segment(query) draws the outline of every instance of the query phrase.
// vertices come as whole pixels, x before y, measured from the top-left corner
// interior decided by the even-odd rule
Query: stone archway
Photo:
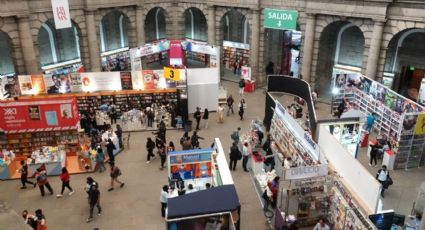
[[[13,74],[16,72],[16,69],[14,61],[12,54],[12,45],[10,37],[4,32],[0,30],[0,53],[3,55],[0,59],[0,75],[4,75]]]
[[[151,9],[150,9],[146,15],[145,23],[144,28],[145,26],[145,42],[149,42],[165,38],[167,37],[166,30],[166,11],[161,7],[155,7]]]
[[[116,10],[113,10],[102,17],[99,24],[99,32],[100,48],[101,52],[103,52],[120,49],[122,48],[129,47],[128,30],[129,30],[130,22],[128,16],[121,12]]]
[[[194,7],[189,7],[191,8],[186,9],[184,13],[185,23],[185,34],[184,34],[186,38],[195,39],[193,40],[207,41],[208,37],[207,30],[207,23],[206,18],[203,12],[199,9]]]
[[[232,10],[226,12],[223,16],[221,20],[221,24],[222,34],[223,35],[222,40],[241,43],[249,44],[250,36],[249,25],[249,21],[247,17],[242,13],[237,10],[232,9]]]
[[[356,69],[361,70],[363,63],[365,40],[362,30],[355,24],[348,21],[334,21],[323,28],[320,35],[316,72],[315,86],[321,95],[330,96],[331,90],[330,91],[331,84],[332,72],[335,65],[340,65],[353,67]]]
[[[59,30],[55,30],[54,20],[51,18],[44,22],[39,29],[37,39],[39,50],[39,55],[40,63],[42,67],[48,65],[79,59],[81,55],[80,54],[80,42],[81,32],[76,23],[72,20],[72,26],[73,27]]]

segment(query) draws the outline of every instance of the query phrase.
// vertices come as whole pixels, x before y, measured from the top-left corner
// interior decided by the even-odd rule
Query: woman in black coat
[[[110,163],[114,163],[115,161],[114,153],[113,152],[116,148],[114,144],[110,138],[109,137],[108,142],[106,146],[107,148],[107,152],[109,157],[109,161]]]

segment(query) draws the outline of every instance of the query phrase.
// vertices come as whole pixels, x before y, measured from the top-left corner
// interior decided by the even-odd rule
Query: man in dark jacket
[[[114,144],[111,139],[108,139],[106,147],[107,147],[107,151],[109,159],[110,164],[111,163],[115,162],[115,158],[114,153],[113,153],[116,148]]]
[[[200,108],[198,107],[197,106],[196,111],[194,114],[194,117],[196,121],[196,130],[197,130],[201,129],[199,128],[200,120],[202,116],[201,115]]]
[[[233,143],[231,148],[230,149],[230,158],[229,169],[235,171],[236,166],[237,162],[241,158],[242,154],[239,149],[237,145],[237,143]]]
[[[100,215],[102,210],[100,204],[100,192],[97,185],[93,185],[95,186],[91,186],[89,193],[88,191],[89,196],[89,200],[90,210],[89,219],[88,217],[87,222],[91,222],[93,219],[93,215],[94,207],[96,206],[98,210],[98,215]]]

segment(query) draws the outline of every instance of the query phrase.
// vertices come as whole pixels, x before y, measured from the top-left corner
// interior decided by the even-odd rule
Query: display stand
[[[404,97],[389,89],[385,86],[362,75],[357,73],[349,74],[335,74],[333,78],[334,97],[341,98],[345,98],[349,104],[348,106],[361,111],[364,116],[375,114],[375,122],[372,129],[377,132],[378,135],[386,137],[392,144],[395,155],[395,159],[393,169],[403,169],[419,167],[425,164],[424,160],[425,156],[423,151],[425,146],[425,129],[423,129],[425,122],[425,116],[424,107]],[[333,100],[332,107],[334,108],[338,106],[339,100]]]

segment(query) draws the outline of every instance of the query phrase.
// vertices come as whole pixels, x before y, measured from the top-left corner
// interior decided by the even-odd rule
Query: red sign
[[[32,132],[48,131],[70,129],[76,128],[79,118],[77,106],[75,98],[49,98],[51,99],[31,100],[23,100],[4,102],[0,102],[0,115],[3,119],[0,120],[0,128],[7,133]]]
[[[183,49],[181,45],[181,41],[179,40],[173,40],[170,42],[169,61],[170,65],[173,66],[180,66],[184,64],[183,61]]]

